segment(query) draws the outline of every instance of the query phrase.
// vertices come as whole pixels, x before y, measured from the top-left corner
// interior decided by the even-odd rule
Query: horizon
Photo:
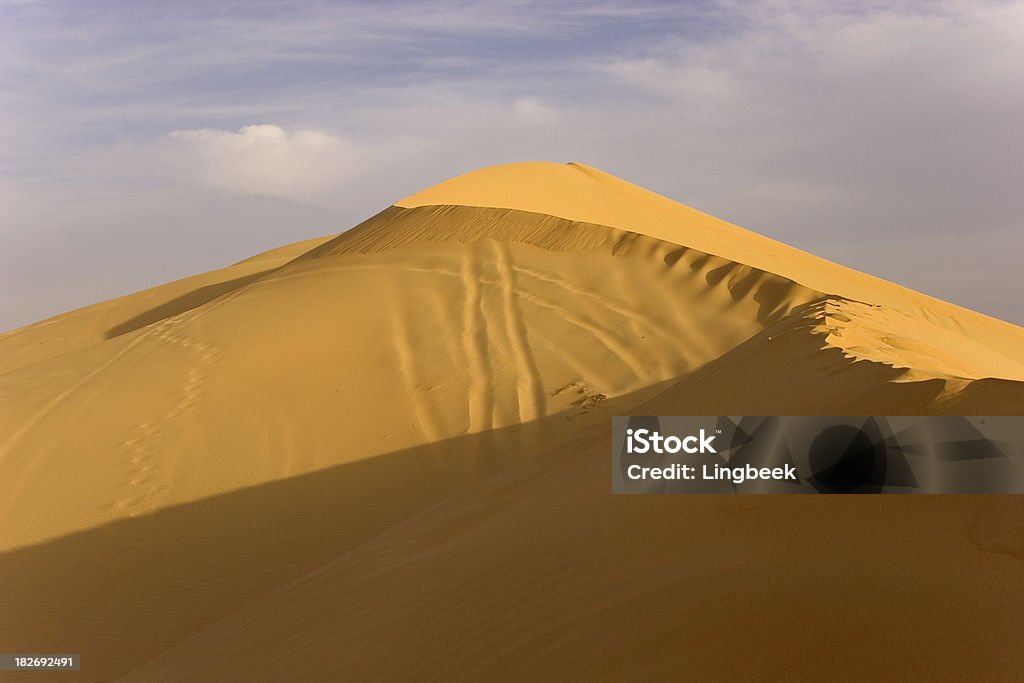
[[[447,2],[427,8],[408,3],[249,5],[6,2],[0,5],[0,34],[8,48],[2,73],[0,191],[6,210],[0,221],[0,329],[6,331],[74,309],[219,267],[284,244],[343,231],[408,195],[477,168],[526,159],[576,159],[688,206],[831,261],[1018,325],[1024,324],[1017,260],[1023,246],[1019,119],[1024,118],[1024,2],[870,4],[851,11],[840,3],[745,5],[718,2],[560,5]]]

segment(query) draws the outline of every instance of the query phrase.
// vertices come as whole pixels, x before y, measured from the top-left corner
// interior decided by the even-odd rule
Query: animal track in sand
[[[184,381],[178,392],[180,396],[168,411],[151,421],[146,421],[139,424],[135,435],[123,443],[132,453],[127,462],[128,474],[126,484],[129,493],[116,502],[116,506],[130,517],[136,516],[144,511],[143,507],[169,488],[169,483],[166,479],[165,464],[159,457],[160,446],[169,436],[160,426],[195,408],[202,396],[202,388],[206,369],[215,362],[220,350],[213,344],[198,341],[173,328],[181,326],[182,318],[167,318],[152,326],[149,333],[150,338],[184,350],[196,356],[196,364],[190,366],[184,373]]]

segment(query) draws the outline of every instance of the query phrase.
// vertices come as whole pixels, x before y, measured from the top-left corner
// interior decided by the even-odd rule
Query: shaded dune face
[[[830,660],[792,658],[793,645],[827,650],[854,677],[901,670],[926,678],[972,653],[983,672],[998,676],[1024,664],[1003,652],[1020,628],[1022,562],[1014,532],[1024,521],[1019,506],[991,506],[984,498],[892,497],[883,501],[611,497],[606,464],[609,417],[616,414],[1020,414],[1024,408],[1024,330],[838,266],[710,217],[583,165],[519,164],[471,173],[408,198],[343,234],[284,247],[225,268],[70,313],[0,336],[0,475],[7,484],[0,506],[0,581],[22,589],[0,593],[0,650],[78,650],[92,679],[181,680],[392,679],[621,678],[676,673],[726,678],[734,639],[722,634],[769,624],[734,661],[741,678],[797,672],[806,677],[825,675]],[[957,624],[989,623],[986,635],[956,640]]]

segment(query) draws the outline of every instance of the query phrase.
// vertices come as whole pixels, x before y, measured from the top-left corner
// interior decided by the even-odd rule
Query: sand
[[[744,230],[581,164],[524,163],[482,169],[413,195],[343,234],[283,247],[225,268],[52,318],[0,336],[0,583],[0,651],[82,652],[84,680],[453,680],[676,677],[812,679],[838,671],[849,677],[956,678],[966,657],[981,676],[1006,677],[1024,667],[1016,636],[1024,625],[1024,553],[1018,540],[1024,507],[983,497],[901,496],[858,498],[612,497],[607,466],[610,415],[623,414],[1021,414],[1024,410],[1024,329],[854,271]]]

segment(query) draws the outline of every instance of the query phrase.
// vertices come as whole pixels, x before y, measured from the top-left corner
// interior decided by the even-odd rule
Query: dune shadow
[[[148,515],[118,521],[33,546],[15,549],[0,555],[0,652],[73,652],[82,654],[82,680],[111,680],[131,670],[244,605],[311,572],[401,522],[535,456],[544,449],[508,448],[525,433],[544,435],[553,424],[575,419],[571,413],[561,413],[530,423],[454,438],[239,490],[163,509]],[[623,414],[640,402],[637,396],[608,399],[606,415]]]
[[[107,330],[104,336],[109,339],[119,336],[179,314],[205,304],[223,295],[247,285],[267,274],[269,270],[259,272],[225,281],[200,287],[143,312]]]

